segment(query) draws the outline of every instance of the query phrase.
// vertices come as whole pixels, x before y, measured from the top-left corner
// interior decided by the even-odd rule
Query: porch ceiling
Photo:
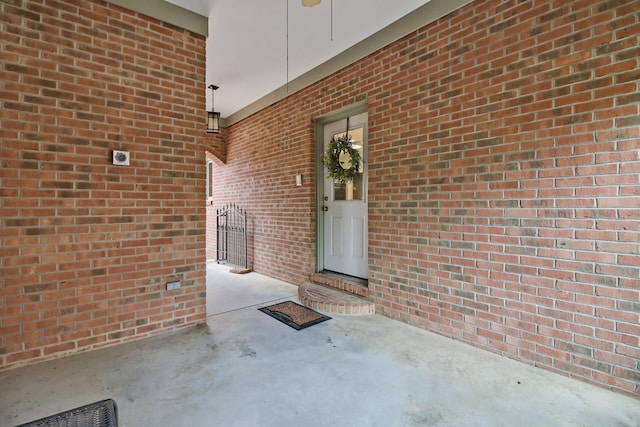
[[[265,1],[261,0],[166,0],[169,2],[209,18],[209,35],[207,43],[207,85],[214,84],[220,87],[215,93],[215,109],[221,112],[223,117],[228,117],[280,88],[292,90],[288,83],[315,68],[424,5],[431,0],[409,0],[374,2],[367,0],[322,0],[319,5],[312,7],[303,7],[300,0]],[[207,109],[211,107],[211,95],[207,93]]]

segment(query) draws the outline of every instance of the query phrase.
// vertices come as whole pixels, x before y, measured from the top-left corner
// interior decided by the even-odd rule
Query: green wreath
[[[353,147],[349,135],[334,137],[330,141],[324,156],[324,164],[328,171],[327,177],[331,179],[337,180],[343,183],[353,180],[359,173],[361,158],[359,151]]]

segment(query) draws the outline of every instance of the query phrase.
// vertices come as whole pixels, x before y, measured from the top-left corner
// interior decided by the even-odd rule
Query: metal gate
[[[236,205],[230,204],[216,210],[217,214],[217,234],[216,238],[217,244],[216,261],[230,264],[247,268],[247,220],[246,211],[237,207]]]

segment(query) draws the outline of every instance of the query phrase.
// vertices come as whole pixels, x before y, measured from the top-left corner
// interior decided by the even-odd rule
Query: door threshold
[[[362,278],[341,273],[336,272],[329,270],[322,270],[317,274],[322,274],[351,282],[355,283],[362,286],[368,287],[368,280]]]

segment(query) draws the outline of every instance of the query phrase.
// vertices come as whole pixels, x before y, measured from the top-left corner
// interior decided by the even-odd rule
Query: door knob
[[[322,209],[323,211],[327,212],[329,208],[327,207],[329,206],[323,206]]]

